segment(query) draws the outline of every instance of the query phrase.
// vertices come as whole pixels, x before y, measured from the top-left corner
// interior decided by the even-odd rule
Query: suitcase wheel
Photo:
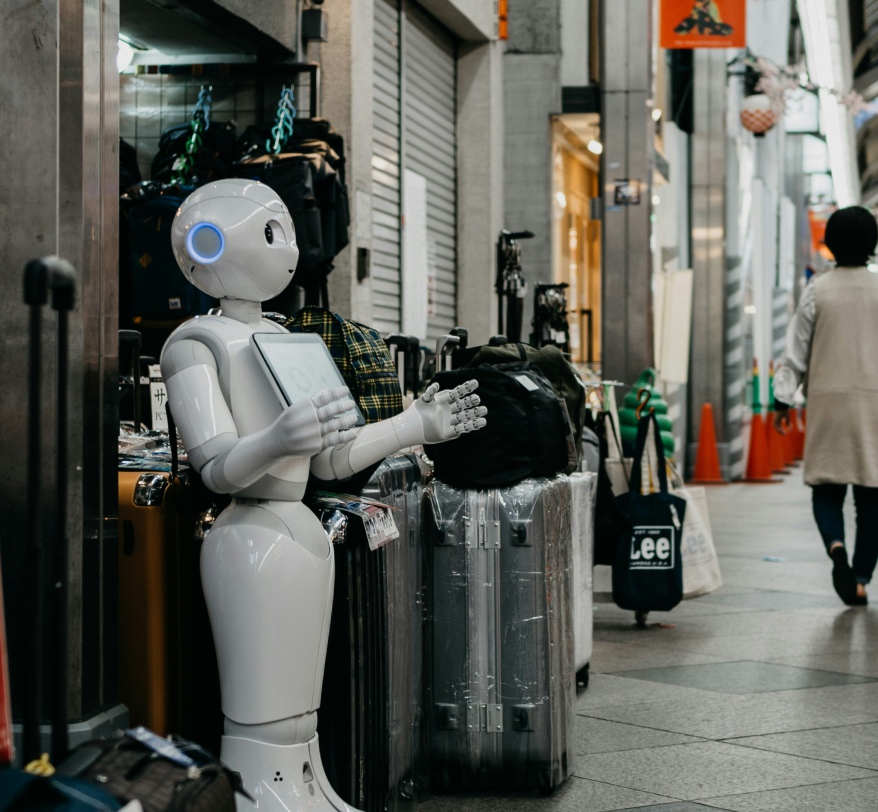
[[[590,678],[590,663],[588,663],[576,673],[576,678],[577,686],[587,690]]]

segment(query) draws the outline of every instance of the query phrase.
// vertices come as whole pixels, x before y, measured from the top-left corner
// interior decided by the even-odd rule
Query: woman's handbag
[[[683,576],[681,542],[687,501],[668,492],[666,465],[658,424],[651,412],[639,424],[629,491],[617,497],[617,502],[629,525],[620,533],[613,570],[613,600],[621,608],[639,612],[668,611],[679,603],[683,596]],[[651,424],[654,428],[656,464],[659,492],[641,494],[642,463]]]

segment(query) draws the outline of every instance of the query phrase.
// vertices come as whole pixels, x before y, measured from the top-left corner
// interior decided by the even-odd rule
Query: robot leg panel
[[[223,736],[222,760],[241,773],[245,787],[256,803],[251,802],[237,795],[237,812],[306,812],[359,812],[342,800],[332,789],[325,775],[320,757],[318,737],[316,733],[308,742],[294,745],[280,745],[232,736]]]
[[[257,505],[234,503],[222,513],[206,537],[201,558],[202,577],[218,658],[224,716],[242,725],[260,725],[300,716],[316,710],[319,698],[331,610],[334,565],[329,542],[317,518],[301,503],[270,503]]]

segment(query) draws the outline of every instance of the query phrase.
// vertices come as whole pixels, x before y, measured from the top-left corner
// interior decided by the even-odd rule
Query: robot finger
[[[356,437],[358,432],[354,430],[347,430],[343,431],[335,431],[323,436],[323,449],[336,446],[343,445],[352,441]]]
[[[432,403],[434,400],[437,393],[439,392],[440,386],[438,383],[432,383],[427,389],[422,396],[421,399],[424,403]]]
[[[449,397],[451,401],[456,401],[464,399],[478,388],[479,384],[477,380],[469,380],[449,391]]]
[[[472,432],[480,429],[487,425],[486,419],[482,418],[478,418],[474,420],[461,423],[453,426],[454,431],[458,436],[463,434]]]
[[[338,387],[336,388],[325,389],[316,393],[312,398],[313,401],[318,408],[328,405],[336,401],[351,397],[350,390],[346,387]]]
[[[342,415],[348,412],[355,412],[355,404],[348,394],[331,401],[324,405],[319,406],[318,411],[318,418],[322,421]]]
[[[473,409],[469,409],[454,415],[451,420],[452,425],[457,425],[483,417],[487,415],[488,411],[486,407],[482,406]]]
[[[477,395],[470,395],[458,400],[451,401],[451,410],[452,414],[456,414],[465,410],[473,408],[480,404],[480,397]]]
[[[357,419],[357,415],[352,412],[348,412],[339,416],[323,421],[321,427],[322,433],[327,434],[338,431],[351,428],[356,425]]]

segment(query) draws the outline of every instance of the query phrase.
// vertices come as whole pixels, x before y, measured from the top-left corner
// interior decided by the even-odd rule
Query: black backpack
[[[437,477],[447,484],[461,488],[489,488],[510,486],[526,478],[552,476],[566,469],[569,459],[568,442],[571,438],[569,424],[551,384],[539,370],[525,362],[495,366],[486,364],[473,368],[440,372],[433,379],[442,389],[453,388],[472,378],[479,382],[477,394],[488,410],[487,425],[481,429],[445,443],[425,446],[428,456],[433,460]]]

